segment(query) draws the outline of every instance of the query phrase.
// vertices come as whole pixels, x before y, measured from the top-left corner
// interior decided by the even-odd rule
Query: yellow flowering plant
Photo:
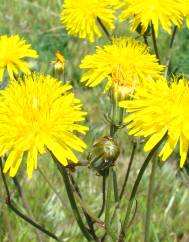
[[[29,69],[30,65],[29,63],[23,60],[23,58],[37,58],[38,56],[36,51],[32,49],[31,50],[31,45],[26,43],[27,42],[18,35],[6,36],[8,35],[0,35],[0,81],[2,81],[3,75],[6,69],[10,78],[11,79],[15,79],[15,75],[17,75],[20,71],[24,73],[24,74],[28,74],[30,71]]]
[[[150,24],[151,23],[153,24],[155,31],[156,37],[158,36],[158,32],[159,26],[160,24],[166,32],[171,33],[171,27],[173,23],[175,25],[181,28],[183,16],[182,12],[184,0],[148,0],[144,1],[140,0],[132,0],[134,1],[127,0],[123,0],[122,7],[123,10],[120,15],[120,20],[123,21],[129,18],[130,17],[132,17],[132,26],[131,31],[135,31],[137,27],[141,24],[142,29],[142,33],[146,33],[145,32]]]
[[[64,167],[68,165],[68,161],[76,163],[79,161],[71,149],[73,149],[82,152],[86,146],[84,142],[76,136],[73,132],[77,131],[84,134],[88,129],[88,128],[77,123],[83,120],[86,113],[81,110],[80,100],[75,98],[72,92],[70,92],[72,87],[66,84],[64,85],[52,77],[34,73],[23,78],[25,79],[20,78],[16,81],[12,81],[8,87],[5,90],[1,91],[0,112],[1,120],[0,124],[1,128],[0,135],[1,156],[10,151],[4,167],[4,172],[10,171],[10,176],[15,176],[22,161],[24,152],[27,152],[27,158],[26,160],[28,177],[32,176],[33,170],[37,168],[37,157],[38,153],[44,154],[49,149]]]
[[[112,4],[111,1],[107,0],[77,0],[79,1],[71,0],[65,0],[63,5],[63,9],[61,15],[61,19],[62,23],[66,26],[67,29],[69,34],[73,35],[78,36],[83,39],[87,38],[90,42],[94,42],[95,38],[95,36],[101,36],[101,30],[99,24],[97,20],[100,20],[103,25],[112,30],[115,28],[113,21],[115,20],[115,13],[114,9],[111,8]]]
[[[189,22],[188,1],[179,0],[64,0],[58,16],[61,23],[60,29],[65,28],[64,38],[66,34],[83,39],[76,43],[74,38],[65,37],[65,46],[57,37],[58,44],[47,44],[51,59],[45,69],[45,57],[41,54],[36,70],[31,70],[30,60],[38,57],[37,51],[32,48],[20,34],[8,35],[0,35],[0,81],[4,81],[0,87],[0,167],[2,179],[0,194],[0,199],[18,216],[36,228],[36,240],[32,237],[21,237],[21,242],[36,241],[50,241],[37,232],[39,230],[51,239],[61,242],[66,241],[80,242],[85,241],[107,242],[142,241],[147,242],[162,241],[163,229],[156,228],[156,223],[161,214],[154,214],[153,228],[151,224],[152,206],[159,190],[155,193],[154,185],[157,165],[161,173],[170,162],[160,162],[176,160],[174,170],[183,174],[188,164],[189,134],[189,79],[187,73],[182,72],[172,59],[177,52],[173,52],[178,28],[188,32]],[[40,175],[52,190],[47,192],[44,185],[40,191],[40,197],[44,191],[49,209],[43,219],[42,226],[32,213],[21,188],[26,184],[28,192],[36,181],[41,185]],[[65,229],[60,226],[44,226],[45,218],[52,214],[52,221],[58,219],[55,224],[60,224],[63,215]],[[149,172],[149,187],[146,193],[146,183],[143,184],[143,197],[138,191],[141,181]],[[43,33],[40,29],[40,34],[47,33],[55,38],[57,29],[48,27]],[[174,202],[174,194],[164,211],[163,220],[167,215],[168,211]],[[7,214],[3,214],[7,225],[1,230],[10,232],[11,223],[7,218]],[[63,206],[60,210],[53,211],[55,201],[57,197]],[[83,53],[73,61],[68,58],[73,55],[74,51]],[[140,215],[141,204],[147,198],[145,212]],[[164,241],[172,241],[173,237],[164,237]],[[144,233],[141,226],[145,213]],[[140,235],[133,235],[140,226]],[[8,236],[10,242],[15,241],[14,236]],[[3,241],[7,240],[7,235],[0,236]],[[42,38],[36,37],[43,47]],[[91,99],[96,103],[93,107],[90,103]],[[131,177],[131,169],[136,169],[133,174]],[[72,233],[67,228],[67,224],[71,227]],[[11,192],[14,185],[17,191]],[[71,207],[72,215],[66,203]],[[161,193],[161,200],[166,196]],[[68,200],[64,198],[66,191]],[[161,44],[162,36],[165,43]],[[50,11],[56,17],[56,12]],[[71,75],[73,83],[69,82]],[[127,153],[132,153],[128,159]],[[62,177],[64,186],[60,183]],[[77,62],[79,67],[74,69]],[[179,58],[179,64],[183,65]],[[34,199],[33,193],[30,199]],[[51,196],[51,202],[47,199]],[[185,218],[182,212],[180,216]],[[56,232],[50,232],[54,228]],[[24,205],[22,209],[20,202]],[[172,166],[169,172],[173,171]]]

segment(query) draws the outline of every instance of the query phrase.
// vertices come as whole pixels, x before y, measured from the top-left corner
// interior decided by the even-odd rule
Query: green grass
[[[52,70],[51,62],[54,58],[54,52],[58,50],[62,52],[66,58],[65,79],[73,84],[76,95],[81,98],[84,105],[84,109],[88,112],[87,123],[91,129],[86,136],[86,141],[90,147],[94,140],[100,136],[108,134],[108,123],[105,122],[104,115],[109,110],[109,100],[106,95],[102,95],[102,88],[100,87],[93,89],[84,88],[79,82],[81,74],[80,70],[78,66],[83,56],[95,49],[95,44],[91,44],[73,37],[68,36],[64,28],[60,22],[61,0],[38,0],[34,1],[20,0],[0,0],[0,34],[19,34],[25,37],[39,53],[39,59],[33,63],[33,69],[50,74]],[[165,164],[159,164],[156,174],[151,229],[151,242],[187,242],[189,222],[189,203],[188,205],[189,194],[188,190],[189,178],[186,171],[179,171],[177,154],[175,153],[172,159]],[[37,170],[31,180],[26,177],[24,164],[17,178],[19,180],[34,217],[36,221],[63,238],[67,241],[76,242],[82,242],[84,240],[76,223],[73,218],[62,179],[58,172],[56,167],[49,157],[45,156],[40,158],[39,163],[40,168],[60,194],[63,200],[63,205]],[[13,214],[4,204],[6,196],[1,179],[0,180],[0,241],[4,242],[9,241],[9,233],[11,232],[16,242],[33,242],[38,241],[35,230],[29,225]],[[101,177],[97,176],[95,172],[89,169],[78,168],[73,174],[80,187],[86,202],[93,212],[96,213],[100,210],[101,202]],[[137,214],[128,233],[129,242],[143,242],[144,221],[146,206],[146,198],[148,185],[149,169],[148,169],[143,179],[139,189],[137,198],[138,204]],[[189,35],[189,31],[185,28],[176,36],[175,47],[173,52],[172,67],[180,74],[189,74],[189,47],[188,43]],[[131,148],[131,138],[127,137],[126,129],[119,131],[117,136],[118,142],[121,148],[121,155],[117,162],[118,177],[120,189],[128,165]],[[144,159],[145,155],[142,150],[143,144],[138,145],[137,153],[130,176],[126,194],[122,202],[120,211],[122,217],[125,212],[125,207],[134,181]],[[16,206],[25,213],[28,213],[23,207],[22,201],[19,197],[11,178],[8,178],[12,198]],[[158,42],[161,52],[162,59],[166,51],[170,36],[162,32]],[[116,31],[116,35],[120,35],[125,33],[129,35],[128,29],[125,24],[121,24]],[[44,242],[54,241],[39,233]],[[105,38],[101,38],[96,44],[106,42]],[[80,158],[84,158],[88,151]]]

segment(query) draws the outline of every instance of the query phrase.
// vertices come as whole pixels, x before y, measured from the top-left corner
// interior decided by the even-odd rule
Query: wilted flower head
[[[63,9],[61,15],[61,20],[70,34],[76,36],[78,36],[83,39],[87,38],[90,42],[94,42],[96,36],[100,37],[101,35],[101,29],[98,23],[97,18],[99,18],[104,26],[108,29],[112,30],[114,27],[113,21],[115,18],[114,12],[116,11],[111,8],[111,7],[115,0],[114,0],[112,4],[110,0],[65,0],[63,5]]]
[[[60,72],[60,73],[64,71],[65,60],[63,55],[58,51],[56,53],[55,51],[56,60],[54,61],[52,61],[52,63],[54,66],[55,71]]]
[[[89,69],[84,74],[80,82],[86,82],[87,86],[93,87],[101,83],[106,78],[107,82],[105,89],[106,90],[113,86],[119,86],[125,89],[125,93],[132,93],[135,89],[136,85],[141,81],[145,79],[159,78],[164,68],[163,66],[158,64],[158,61],[155,56],[149,53],[149,48],[144,44],[134,40],[125,38],[117,38],[119,39],[114,39],[112,44],[106,45],[103,47],[98,46],[95,54],[89,55],[84,58],[81,63],[80,68],[85,69]]]
[[[156,36],[158,35],[158,31],[159,25],[160,23],[166,32],[170,33],[171,32],[171,28],[172,24],[174,24],[179,27],[182,25],[182,21],[183,17],[182,12],[183,2],[186,0],[144,0],[146,1],[140,0],[123,0],[122,6],[123,10],[120,16],[120,20],[124,21],[130,17],[132,17],[132,31],[135,31],[140,24],[142,28],[142,33],[143,33],[147,30],[150,23],[152,22],[153,25],[155,30]]]
[[[129,134],[137,137],[144,136],[149,138],[144,148],[145,151],[151,151],[167,132],[167,138],[159,155],[164,161],[168,158],[176,148],[178,142],[180,145],[180,165],[182,168],[187,157],[189,141],[189,114],[188,110],[189,96],[189,89],[188,80],[182,79],[178,81],[175,77],[171,82],[169,86],[164,78],[157,81],[150,81],[145,83],[144,86],[137,88],[132,100],[129,100],[120,102],[120,106],[126,108],[129,115],[125,119],[125,121],[129,130]]]
[[[2,80],[5,69],[7,68],[8,73],[10,78],[14,80],[14,74],[18,74],[19,70],[26,74],[27,74],[31,71],[29,71],[30,64],[24,61],[23,58],[31,57],[32,58],[37,58],[38,56],[36,51],[31,49],[31,45],[30,44],[26,44],[26,40],[22,39],[17,35],[13,35],[9,37],[7,35],[4,35],[0,36],[0,81]]]
[[[70,91],[72,87],[69,85],[64,85],[59,81],[49,76],[45,76],[41,74],[32,74],[16,81],[12,81],[6,89],[1,91],[0,100],[0,156],[2,156],[8,152],[8,156],[4,168],[5,173],[10,170],[10,176],[15,176],[26,152],[27,156],[26,160],[28,177],[31,177],[33,170],[37,168],[37,159],[38,153],[44,154],[49,149],[64,167],[68,164],[68,160],[76,163],[79,161],[71,149],[82,152],[86,146],[82,140],[76,136],[75,131],[84,134],[88,128],[78,123],[84,120],[86,113],[81,110],[82,106],[79,99],[75,98],[73,93]]]

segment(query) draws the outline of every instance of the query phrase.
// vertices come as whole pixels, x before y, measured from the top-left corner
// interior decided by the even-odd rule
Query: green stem
[[[108,31],[99,17],[97,17],[97,21],[104,32],[109,41],[112,42],[112,40],[110,35]]]
[[[111,98],[111,113],[112,119],[111,117],[110,132],[110,136],[113,137],[114,137],[115,134],[117,130],[116,127],[115,123],[116,123],[117,106],[116,105],[115,100],[113,100],[112,96]]]
[[[155,158],[153,162],[152,161],[151,175],[150,173],[149,188],[148,192],[147,205],[146,216],[145,225],[144,242],[150,242],[150,223],[151,211],[153,196],[153,189],[154,185],[155,171],[157,162]]]
[[[155,53],[157,58],[160,64],[160,58],[158,49],[156,39],[154,27],[152,23],[151,24],[152,36],[152,40]]]
[[[5,227],[5,231],[7,232],[7,237],[9,238],[7,238],[9,242],[16,242],[16,237],[14,232],[15,232],[13,228],[11,223],[10,216],[9,212],[3,201],[0,200],[0,201],[2,204],[0,207],[1,207],[2,215],[2,224],[3,226],[1,227]],[[3,198],[4,193],[3,188],[1,181],[0,182],[0,199]]]
[[[87,228],[85,226],[82,220],[82,218],[78,209],[73,193],[69,177],[67,173],[66,168],[59,164],[59,163],[54,156],[52,156],[55,161],[60,172],[64,181],[65,186],[72,210],[79,227],[85,237],[88,241],[93,241],[93,239]]]
[[[57,191],[54,186],[46,176],[40,167],[38,166],[39,173],[40,173],[43,178],[47,183],[57,197],[60,201],[63,207],[65,207],[65,203],[60,195]]]
[[[106,204],[105,213],[105,226],[108,233],[111,237],[113,241],[116,241],[116,237],[113,231],[110,226],[110,219],[111,205],[111,201],[112,187],[113,183],[112,185],[113,177],[113,167],[110,167],[109,170],[109,175],[107,179],[108,179],[107,190]]]
[[[24,193],[22,188],[19,182],[15,176],[13,179],[13,181],[20,197],[24,208],[25,208],[26,211],[28,216],[34,221],[35,221],[35,219],[33,213],[31,209],[28,201],[26,195],[25,197],[25,193]],[[38,241],[40,241],[40,242],[44,240],[42,238],[41,235],[37,229],[35,229],[36,236]]]
[[[93,236],[94,240],[97,240],[97,237],[95,233],[94,227],[94,223],[96,223],[102,227],[104,228],[104,223],[93,214],[88,207],[88,206],[84,201],[79,188],[77,184],[74,179],[74,177],[70,174],[69,173],[69,177],[74,190],[74,194],[76,199],[80,205],[83,211],[87,222],[90,230],[91,235]]]
[[[128,205],[124,221],[123,226],[123,228],[120,234],[119,238],[119,242],[122,242],[125,236],[125,233],[127,229],[129,223],[130,215],[132,208],[139,185],[144,173],[150,161],[159,147],[163,141],[166,135],[166,133],[163,138],[158,142],[150,152],[144,162],[139,172],[135,182],[130,196]]]
[[[115,168],[113,168],[113,186],[115,202],[116,204],[119,203],[119,199],[118,188],[117,176]]]
[[[134,158],[135,153],[137,145],[137,143],[133,143],[133,146],[131,155],[129,163],[125,177],[123,185],[121,191],[120,196],[120,200],[122,199],[127,183],[129,176],[132,165]]]
[[[107,180],[108,178],[107,190],[106,201],[105,216],[105,226],[108,227],[109,227],[110,213],[111,198],[112,186],[113,173],[113,169],[111,166],[109,169],[109,174]]]
[[[97,217],[100,218],[102,214],[104,211],[105,207],[106,193],[106,176],[107,178],[106,173],[102,178],[102,205],[99,213]]]
[[[144,42],[147,46],[149,46],[147,36],[144,34],[143,36]]]
[[[47,230],[42,226],[38,224],[28,217],[18,210],[12,203],[8,186],[5,175],[4,176],[3,169],[2,161],[0,158],[0,168],[3,182],[6,192],[7,195],[6,204],[15,214],[24,220],[28,223],[36,228],[48,236],[56,240],[57,241],[62,242],[64,241],[60,239],[55,235]]]
[[[176,35],[177,30],[177,26],[174,26],[170,42],[169,47],[167,62],[166,61],[165,75],[164,75],[166,79],[169,73],[169,70],[171,61],[172,51],[173,46],[175,37]]]

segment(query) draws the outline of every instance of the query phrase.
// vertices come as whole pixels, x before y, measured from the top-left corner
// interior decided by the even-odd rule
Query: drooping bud
[[[105,170],[111,166],[113,166],[118,157],[120,153],[120,150],[118,145],[112,137],[106,136],[105,136],[96,141],[92,147],[92,148],[89,154],[88,158],[90,162],[90,167],[96,170],[99,174],[103,175]]]
[[[58,73],[63,73],[64,69],[65,61],[64,57],[61,53],[57,51],[56,53],[55,51],[56,60],[54,61],[52,61],[52,63],[54,66],[55,71]]]

